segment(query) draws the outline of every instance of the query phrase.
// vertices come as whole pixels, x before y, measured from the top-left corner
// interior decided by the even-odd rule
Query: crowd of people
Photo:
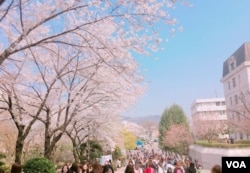
[[[195,173],[196,171],[194,163],[190,162],[191,161],[187,159],[184,161],[173,154],[160,152],[154,152],[154,150],[151,151],[151,152],[143,150],[139,150],[129,154],[129,161],[127,167],[128,167],[132,165],[134,168],[134,172],[126,172],[127,168],[125,169],[125,173]]]
[[[113,162],[109,161],[104,164],[106,165],[102,165],[98,162],[88,163],[90,162],[84,162],[80,164],[74,163],[70,165],[67,164],[63,165],[60,173],[114,173],[114,169],[113,168],[112,163]]]
[[[155,152],[154,151],[150,152],[143,150],[139,150],[141,151],[136,151],[129,153],[129,160],[127,164],[125,165],[126,167],[124,173],[196,173],[200,172],[200,167],[199,163],[198,165],[195,159],[194,161],[189,157],[184,159],[173,153]],[[222,169],[220,165],[213,165],[215,166],[211,168],[211,173],[222,173]]]
[[[173,154],[165,153],[153,152],[155,151],[150,152],[143,150],[137,150],[128,153],[128,161],[123,163],[121,166],[121,161],[116,163],[116,167],[126,166],[125,167],[124,173],[195,173],[199,172],[195,163],[191,158],[182,159]],[[92,163],[85,161],[80,164],[75,163],[71,164],[64,164],[61,168],[60,173],[114,173],[113,165],[111,160],[107,160],[103,166],[97,161]],[[22,173],[22,166],[16,163],[11,166],[11,173]],[[220,165],[214,165],[211,169],[211,173],[221,173],[222,169]],[[0,173],[5,173],[5,171],[0,169]]]

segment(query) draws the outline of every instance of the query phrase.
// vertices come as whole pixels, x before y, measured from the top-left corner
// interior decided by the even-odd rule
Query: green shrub
[[[6,173],[8,171],[9,173],[8,169],[9,171],[9,167],[6,165],[4,161],[1,161],[6,158],[6,155],[5,154],[0,152],[0,169],[3,169]]]
[[[215,141],[211,141],[213,142],[209,143],[206,141],[195,141],[195,144],[200,145],[205,147],[220,148],[248,148],[250,147],[249,143],[245,142],[237,142],[237,143],[235,142],[234,144],[222,143]]]
[[[250,140],[237,140],[236,139],[235,144],[246,144],[250,145]]]
[[[55,168],[53,163],[47,159],[45,158],[33,158],[29,160],[24,164],[23,169],[24,173],[55,173]]]

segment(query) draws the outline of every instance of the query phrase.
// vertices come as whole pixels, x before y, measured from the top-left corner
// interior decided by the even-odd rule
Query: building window
[[[237,117],[237,121],[240,121],[241,119],[240,115],[238,113]]]
[[[234,70],[236,68],[236,64],[235,57],[233,57],[233,56],[229,59],[228,64],[230,72]]]
[[[230,67],[231,71],[235,69],[235,64],[233,60],[230,64]]]
[[[238,84],[240,85],[241,80],[240,77],[240,73],[238,76]]]
[[[233,105],[232,98],[231,96],[230,98],[230,105],[232,106]]]
[[[234,94],[235,104],[238,104],[238,97],[239,96],[235,95]]]
[[[233,88],[236,87],[236,82],[234,77],[232,80]]]
[[[234,114],[231,114],[231,119],[234,120],[235,120]]]
[[[231,89],[230,85],[230,81],[228,81],[228,89],[230,90]]]

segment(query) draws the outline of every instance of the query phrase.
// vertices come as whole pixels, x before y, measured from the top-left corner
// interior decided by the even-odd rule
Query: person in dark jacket
[[[189,167],[187,168],[186,173],[196,173],[196,171],[195,164],[192,162],[191,162]]]
[[[4,169],[0,168],[0,173],[5,173]]]
[[[214,165],[211,169],[211,173],[222,173],[222,167],[219,165],[218,164]]]
[[[114,169],[113,169],[112,165],[108,164],[103,167],[103,172],[101,173],[114,173]]]
[[[79,172],[78,169],[78,164],[77,163],[73,163],[70,168],[69,171],[69,173],[78,173]]]

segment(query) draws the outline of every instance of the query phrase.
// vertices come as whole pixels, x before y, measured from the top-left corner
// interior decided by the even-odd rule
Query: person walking
[[[113,169],[112,165],[108,164],[103,167],[103,172],[101,173],[114,173],[114,169]]]
[[[102,169],[103,169],[101,164],[98,162],[94,162],[92,165],[92,171],[91,169],[90,173],[102,173]]]
[[[69,173],[79,173],[78,168],[78,164],[77,163],[73,163],[70,168],[69,171]]]
[[[124,172],[125,173],[135,173],[134,166],[135,165],[129,164],[126,166],[126,168]]]
[[[64,164],[61,170],[61,173],[69,173],[69,168],[67,164]]]
[[[222,173],[222,167],[220,165],[216,164],[211,168],[211,173]]]
[[[185,172],[188,173],[196,173],[196,170],[195,165],[192,161],[189,166],[186,170]]]

